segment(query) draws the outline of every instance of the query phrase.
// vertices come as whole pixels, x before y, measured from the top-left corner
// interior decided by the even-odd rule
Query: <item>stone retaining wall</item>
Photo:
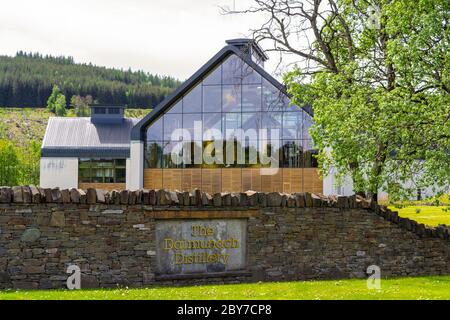
[[[33,187],[0,188],[0,288],[63,288],[66,284],[68,265],[75,264],[82,270],[82,287],[146,286],[156,284],[184,284],[343,278],[364,277],[368,266],[374,264],[380,266],[382,276],[450,275],[450,254],[449,227],[430,228],[409,219],[399,217],[397,213],[359,197],[326,197],[309,193],[291,194],[246,192],[242,193],[225,193],[210,195],[195,189],[192,193],[161,190],[118,191],[106,192],[97,189],[79,190],[44,189]],[[156,269],[155,226],[160,219],[201,219],[247,218],[247,268],[235,272],[194,275],[158,275]]]

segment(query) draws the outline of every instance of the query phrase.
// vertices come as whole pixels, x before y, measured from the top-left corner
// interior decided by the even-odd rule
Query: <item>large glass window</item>
[[[126,159],[111,159],[89,158],[79,158],[79,183],[126,183]]]
[[[282,113],[280,112],[263,112],[262,115],[261,121],[262,127],[263,129],[267,129],[269,137],[271,132],[272,131],[268,131],[274,129],[278,130],[278,134],[280,135],[281,134],[280,130],[282,129]]]
[[[90,182],[91,180],[91,170],[90,159],[79,159],[79,169],[78,167],[79,182],[83,183],[84,182]]]
[[[222,133],[222,117],[221,113],[207,113],[203,114],[203,130],[204,134],[207,130],[213,130],[218,131]]]
[[[188,158],[187,162],[184,162],[184,167],[189,168],[198,168],[202,166],[203,153],[202,144],[204,144],[200,141],[193,141],[189,142],[185,142],[183,145],[186,149],[189,155],[184,158]]]
[[[202,114],[183,114],[183,128],[187,130],[189,132],[191,140],[194,141],[201,141],[202,139],[202,134],[203,130],[202,125]]]
[[[245,131],[252,129],[257,133],[255,134],[259,134],[258,130],[262,127],[261,124],[261,113],[259,112],[254,112],[252,113],[242,113],[242,129]]]
[[[226,139],[229,139],[240,138],[239,132],[237,130],[241,128],[242,127],[241,120],[241,113],[225,113],[224,116],[224,123],[225,135]]]
[[[162,157],[163,147],[162,142],[152,141],[148,141],[146,142],[145,153],[145,168],[161,168],[162,166]]]
[[[214,85],[212,86],[204,86],[203,91],[203,112],[219,112],[221,111],[222,101],[222,87],[220,86]]]
[[[303,145],[301,140],[283,140],[281,148],[281,152],[280,165],[281,167],[294,168],[298,168],[303,167],[304,162],[303,151]]]
[[[307,140],[303,140],[304,160],[304,167],[309,168],[314,167],[318,167],[317,158],[316,159],[317,154],[317,150],[314,150],[312,146],[312,140],[310,139],[305,139]]]
[[[252,167],[256,167],[260,164],[258,157],[258,140],[255,140],[243,138],[243,144],[245,151],[245,162],[246,166]]]
[[[285,139],[301,139],[302,137],[302,123],[303,119],[302,117],[302,113],[298,112],[284,112],[283,115],[283,125],[282,138]]]
[[[244,112],[248,112],[261,111],[262,88],[260,84],[258,85],[243,85],[242,88],[242,111]]]
[[[148,127],[145,148],[145,164],[146,168],[215,167],[246,166],[250,167],[269,166],[261,162],[268,157],[279,157],[280,167],[313,167],[317,165],[309,134],[312,118],[296,105],[291,106],[288,97],[237,56],[231,55],[211,71],[195,86],[170,108],[166,114]],[[238,164],[236,158],[228,163],[213,165],[204,163],[202,156],[203,150],[209,150],[217,139],[224,145],[223,154],[226,159],[226,147],[231,148],[237,158],[239,148],[239,153],[245,157],[245,164]],[[173,148],[182,146],[172,139],[172,132],[180,127],[189,131],[192,141],[183,142],[188,153],[184,159],[190,158],[181,166],[171,159]],[[222,135],[212,137],[204,134],[209,129],[220,131]],[[267,129],[266,135],[262,135],[260,129]],[[182,150],[176,150],[175,154],[182,155]],[[105,179],[111,179],[107,173]],[[276,143],[270,140],[278,139]]]
[[[160,118],[152,123],[152,125],[148,127],[147,132],[147,141],[154,140],[162,140],[163,132],[163,117],[160,117]]]
[[[262,78],[260,74],[254,70],[251,66],[244,64],[242,68],[242,83],[245,84],[261,84]]]
[[[223,94],[222,103],[222,111],[225,112],[240,112],[241,110],[241,86],[239,85],[225,85],[222,89]]]
[[[198,85],[195,87],[183,97],[183,112],[186,113],[197,112],[201,112],[202,110],[201,106],[202,106],[202,85]]]
[[[220,64],[219,66],[212,70],[203,80],[203,85],[219,85],[221,84],[222,68]]]
[[[166,141],[171,141],[172,139],[172,133],[177,129],[183,128],[182,127],[182,114],[165,114],[163,118],[163,133],[164,131],[163,140]],[[175,138],[173,139],[177,139],[179,138]]]
[[[223,62],[222,67],[222,83],[226,85],[232,85],[241,84],[242,80],[242,68],[243,62],[240,58],[235,55],[231,55]]]
[[[183,166],[182,160],[183,152],[182,147],[182,143],[178,142],[167,142],[164,144],[163,155],[163,167],[166,168],[182,168]]]
[[[303,120],[302,135],[302,139],[307,139],[311,136],[310,135],[309,131],[312,125],[313,121],[310,115],[304,112],[303,113]]]
[[[262,85],[262,110],[272,112],[282,111],[287,109],[289,104],[287,99],[285,95],[278,89],[266,80],[263,80]]]
[[[181,99],[173,105],[174,106],[170,108],[170,109],[166,112],[170,114],[173,113],[182,113],[182,101]]]

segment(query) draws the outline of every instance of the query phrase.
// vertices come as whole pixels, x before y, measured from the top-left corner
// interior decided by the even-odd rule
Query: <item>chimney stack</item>
[[[263,67],[265,61],[268,60],[268,56],[264,52],[260,46],[252,39],[240,38],[238,39],[231,39],[226,41],[227,44],[234,46],[239,50],[251,60],[259,65]]]
[[[119,106],[91,105],[91,122],[95,124],[119,124],[123,122],[124,118],[124,106]]]

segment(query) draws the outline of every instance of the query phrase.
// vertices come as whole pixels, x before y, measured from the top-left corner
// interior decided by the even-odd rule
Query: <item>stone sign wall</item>
[[[222,219],[194,220],[186,219],[184,220],[162,221],[156,221],[156,242],[157,272],[160,274],[174,274],[211,273],[241,270],[245,270],[246,264],[246,241],[247,219]]]
[[[295,194],[263,193],[248,192],[231,194],[227,193],[211,195],[196,190],[192,193],[148,190],[112,192],[106,193],[97,189],[79,190],[42,189],[33,187],[0,188],[0,288],[65,288],[68,266],[76,264],[82,271],[81,288],[96,287],[140,286],[169,284],[228,283],[255,281],[274,281],[314,279],[363,278],[369,265],[379,265],[382,277],[450,274],[450,252],[449,229],[445,226],[430,228],[411,220],[399,217],[397,213],[358,197],[325,197],[309,193]]]

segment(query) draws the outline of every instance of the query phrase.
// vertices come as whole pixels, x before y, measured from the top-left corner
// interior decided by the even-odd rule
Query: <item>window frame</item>
[[[107,158],[94,157],[90,158],[78,158],[78,179],[79,183],[100,183],[104,184],[109,183],[126,183],[126,162],[126,158]],[[117,170],[125,170],[125,176],[119,180],[117,174]],[[112,182],[105,182],[106,178],[108,178],[111,176],[106,175],[106,171],[112,171]],[[87,178],[81,176],[81,172],[87,170],[89,173]],[[94,172],[102,172],[101,176],[94,176]],[[111,164],[109,165],[100,165],[94,166],[95,163]],[[123,164],[117,163],[120,161],[125,161]],[[95,180],[102,180],[99,182]]]

